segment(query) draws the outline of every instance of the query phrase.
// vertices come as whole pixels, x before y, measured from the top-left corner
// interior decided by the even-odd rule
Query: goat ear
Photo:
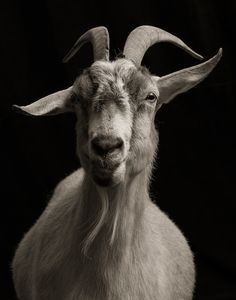
[[[23,106],[13,105],[13,109],[14,109],[18,112],[29,115],[38,116],[45,116],[61,114],[61,113],[73,111],[73,106],[72,101],[73,95],[72,91],[72,87],[67,88],[69,89],[62,90],[55,93],[49,95],[36,101],[29,105],[25,106]]]
[[[173,98],[179,94],[187,91],[199,83],[208,76],[211,71],[212,71],[219,61],[222,55],[222,49],[219,49],[218,53],[212,58],[207,61],[192,67],[181,70],[164,76],[157,79],[157,85],[160,94],[159,99],[160,104],[169,103]]]

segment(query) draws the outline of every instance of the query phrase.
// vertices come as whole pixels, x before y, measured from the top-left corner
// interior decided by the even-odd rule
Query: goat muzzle
[[[122,149],[123,145],[124,144],[122,139],[117,137],[102,137],[98,136],[94,138],[93,138],[91,142],[92,150],[97,156],[104,157],[113,155],[117,153],[118,155]]]

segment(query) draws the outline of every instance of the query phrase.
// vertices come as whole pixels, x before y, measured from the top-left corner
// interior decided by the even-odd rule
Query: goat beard
[[[83,242],[82,252],[87,257],[89,249],[100,231],[105,224],[111,224],[108,226],[109,236],[109,244],[111,247],[114,243],[117,233],[118,226],[120,214],[126,198],[125,193],[126,189],[124,183],[119,185],[119,187],[116,187],[115,190],[110,193],[108,189],[97,186],[96,187],[101,203],[101,208],[95,221],[92,225],[92,228]]]

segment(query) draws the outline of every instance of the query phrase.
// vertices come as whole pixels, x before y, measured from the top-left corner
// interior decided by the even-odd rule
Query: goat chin
[[[124,181],[125,178],[126,166],[124,162],[120,164],[113,169],[112,170],[103,168],[92,168],[92,170],[90,172],[92,177],[94,181],[98,186],[105,187],[112,187]]]

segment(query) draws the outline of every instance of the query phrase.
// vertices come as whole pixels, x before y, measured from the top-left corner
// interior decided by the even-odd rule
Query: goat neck
[[[83,233],[84,241],[84,253],[103,253],[105,248],[109,247],[109,251],[113,250],[120,251],[117,249],[122,249],[122,253],[129,250],[132,245],[140,237],[140,232],[144,226],[143,215],[145,207],[149,200],[148,191],[148,186],[150,170],[150,167],[145,167],[140,173],[128,178],[123,182],[113,187],[104,188],[97,186],[89,176],[85,172],[84,185],[85,192],[84,193],[83,206],[80,218],[81,218],[81,223],[84,224],[84,235]],[[99,250],[103,246],[103,251]]]

